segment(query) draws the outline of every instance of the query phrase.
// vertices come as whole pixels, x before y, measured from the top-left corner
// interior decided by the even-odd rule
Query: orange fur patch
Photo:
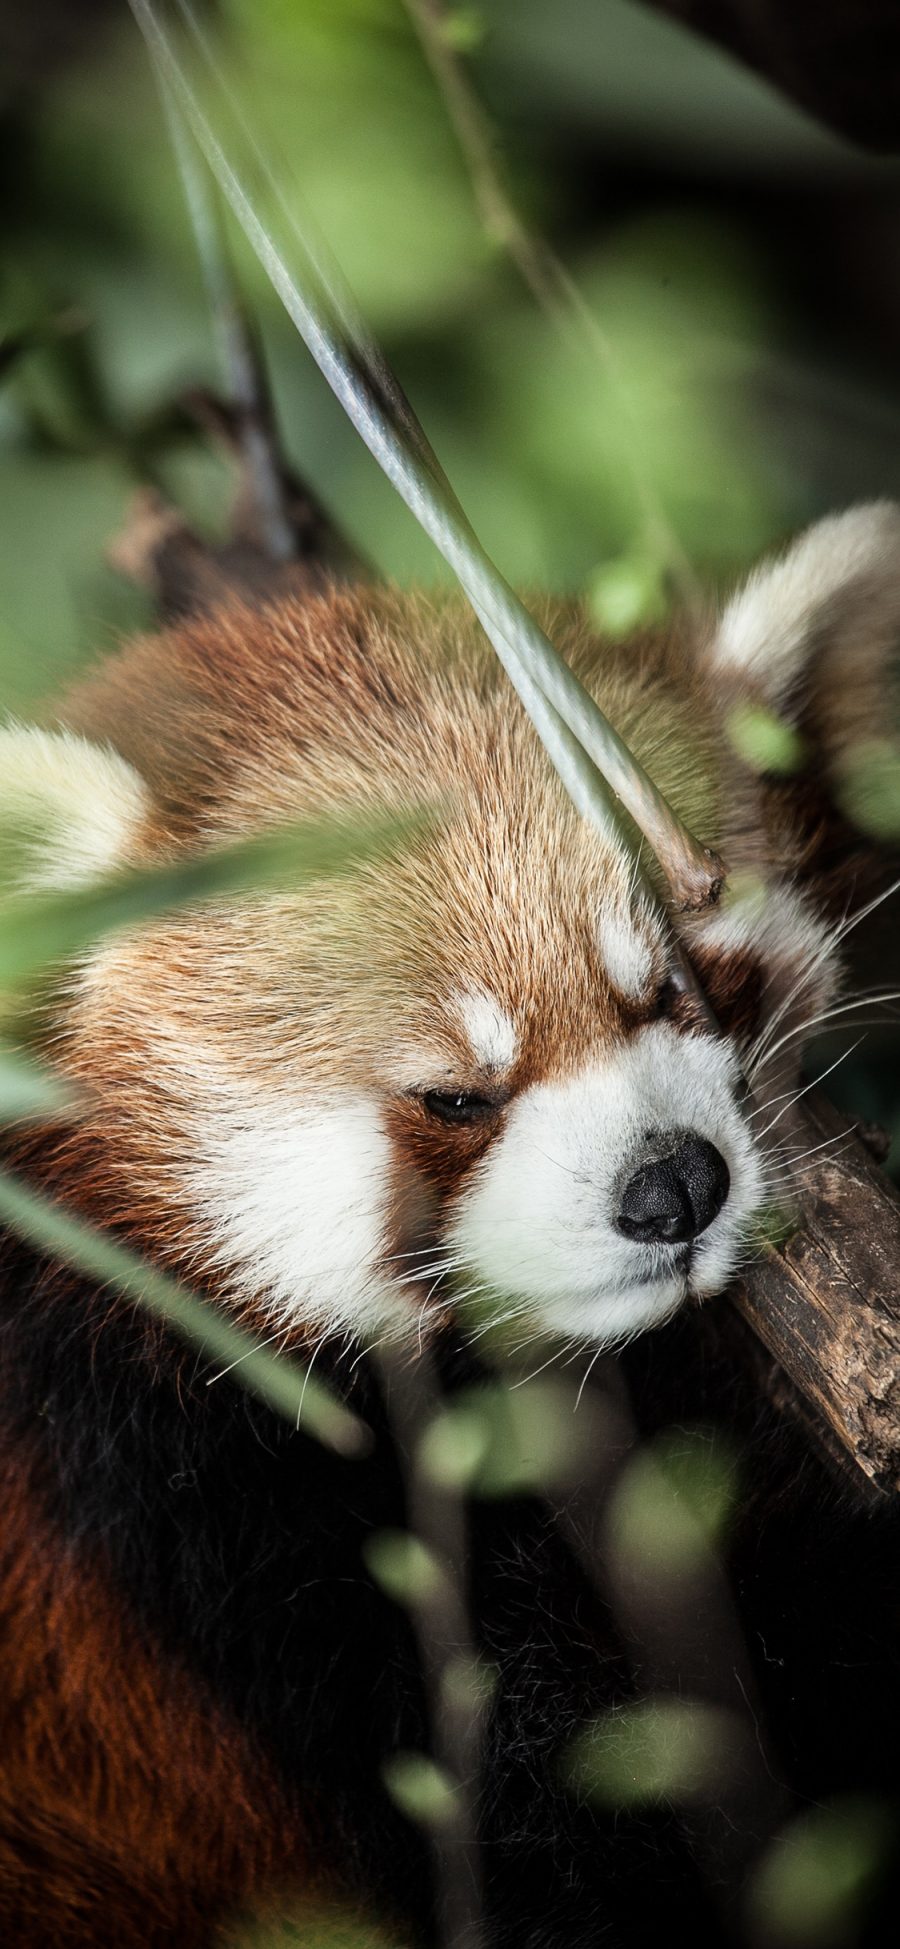
[[[65,1545],[44,1520],[21,1459],[7,1459],[1,1474],[4,1515],[0,1586],[3,1679],[0,1691],[0,1905],[7,1948],[140,1949],[176,1941],[181,1949],[208,1942],[216,1921],[270,1896],[273,1888],[291,1883],[303,1893],[305,1844],[302,1824],[258,1753],[184,1668],[139,1625],[100,1567]]]

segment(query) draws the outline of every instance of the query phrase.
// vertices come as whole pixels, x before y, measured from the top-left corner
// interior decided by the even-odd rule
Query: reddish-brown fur
[[[464,801],[464,817],[409,866],[362,878],[365,921],[340,944],[350,967],[359,962],[355,1021],[345,1014],[353,980],[331,994],[314,965],[299,967],[300,929],[279,912],[154,923],[147,944],[109,949],[110,980],[126,1006],[108,1009],[109,984],[79,1000],[71,1049],[61,1051],[83,1081],[99,1089],[97,1122],[89,1115],[74,1140],[88,1203],[103,1195],[103,1216],[165,1242],[178,1143],[166,1127],[151,1033],[162,1012],[178,1034],[177,996],[203,993],[210,1024],[220,1015],[230,1073],[258,1086],[270,1060],[281,1066],[286,1022],[297,1035],[296,984],[315,1008],[316,1036],[303,1036],[304,1078],[353,1082],[355,1061],[379,1068],[385,1021],[402,1042],[406,994],[418,995],[417,1031],[427,1033],[430,1007],[463,980],[517,1013],[521,1044],[509,1091],[576,1064],[601,1041],[629,1033],[646,1016],[609,987],[595,935],[594,898],[607,856],[571,810],[491,653],[463,605],[364,589],[261,612],[237,607],[134,645],[79,691],[63,712],[63,721],[93,737],[109,738],[147,780],[157,809],[144,839],[148,857],[226,840],[237,831],[345,806]],[[547,617],[557,640],[702,837],[718,844],[723,830],[715,780],[719,712],[691,633],[601,646],[575,610],[557,604]],[[431,1176],[454,1183],[478,1154],[485,1132],[452,1133],[431,1152]],[[758,811],[729,809],[731,856],[759,852]],[[255,1019],[252,1041],[228,1029],[231,966],[240,967],[245,1011]],[[472,1065],[469,1045],[436,1014],[448,1066],[458,1078]],[[402,1146],[417,1152],[420,1110],[398,1105],[392,1116]],[[318,925],[334,896],[303,896]],[[364,1016],[374,1024],[372,1047],[361,1047]],[[69,1145],[63,1158],[69,1184],[78,1161]],[[210,948],[222,943],[221,970]]]
[[[100,1564],[64,1542],[44,1516],[25,1456],[6,1456],[0,1486],[4,1518],[0,1584],[3,1594],[2,1688],[0,1695],[0,1906],[5,1944],[135,1949],[175,1942],[183,1949],[208,1941],[211,1924],[291,1883],[296,1894],[309,1879],[304,1828],[260,1755],[217,1703],[134,1616]]]
[[[362,878],[365,926],[342,937],[373,1007],[374,1030],[314,973],[315,1033],[293,1019],[304,951],[289,908],[154,921],[146,936],[103,949],[99,980],[63,1002],[54,1052],[86,1090],[77,1121],[20,1146],[18,1161],[85,1212],[215,1288],[195,1254],[202,1241],[181,1204],[188,1140],[166,1098],[154,1034],[164,1019],[177,1049],[200,999],[238,1090],[276,1077],[295,1038],[307,1078],[329,1080],[339,1055],[347,1082],[367,1063],[380,1080],[385,1020],[403,1042],[405,994],[417,995],[419,1033],[433,1020],[455,1080],[472,1064],[471,1050],[439,1014],[440,997],[465,977],[519,1013],[521,1044],[506,1090],[575,1068],[597,1044],[626,1038],[647,1014],[611,991],[590,918],[602,848],[548,777],[542,752],[464,609],[371,591],[336,593],[263,613],[237,607],[133,646],[70,699],[63,722],[95,738],[109,738],[149,784],[156,807],[141,840],[147,860],[223,841],[250,828],[345,806],[418,805],[478,788],[478,850],[464,821],[412,867]],[[243,1733],[134,1616],[101,1562],[67,1552],[45,1519],[28,1455],[5,1460],[0,1800],[9,1838],[0,1861],[0,1906],[10,1943],[121,1949],[174,1941],[183,1949],[206,1941],[211,1917],[222,1917],[304,1877],[305,1825]],[[724,848],[731,867],[782,868],[811,854],[818,811],[801,830],[793,788],[772,794],[728,762],[722,724],[729,697],[710,683],[691,631],[604,647],[573,611],[558,606],[549,618],[555,638],[701,840]],[[406,1159],[438,1201],[459,1190],[504,1115],[498,1099],[495,1122],[425,1137],[422,1104],[396,1097],[388,1117],[398,1160],[397,1203]],[[693,943],[726,1031],[748,1033],[759,1011],[762,969],[749,951],[709,954]],[[305,895],[316,925],[329,925],[326,895]],[[475,747],[459,699],[468,699],[481,736]],[[231,1021],[234,980],[241,980],[244,1018]],[[527,878],[528,901],[516,901],[516,869]]]

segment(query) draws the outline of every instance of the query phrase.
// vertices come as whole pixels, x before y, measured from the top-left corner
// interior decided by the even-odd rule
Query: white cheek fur
[[[387,1233],[391,1150],[375,1101],[362,1092],[340,1091],[285,1099],[252,1091],[238,1107],[233,1098],[197,1119],[192,1136],[193,1165],[188,1196],[211,1244],[206,1261],[224,1270],[237,1297],[253,1300],[284,1326],[307,1321],[321,1331],[370,1331],[398,1323],[408,1311],[378,1271]]]
[[[666,1317],[685,1294],[685,1281],[664,1249],[635,1245],[614,1230],[615,1185],[651,1129],[692,1128],[717,1146],[728,1164],[732,1188],[722,1211],[698,1241],[690,1281],[695,1292],[712,1293],[724,1284],[735,1265],[747,1221],[762,1200],[762,1165],[735,1105],[736,1059],[727,1045],[704,1036],[684,1037],[667,1024],[653,1024],[617,1052],[561,1082],[536,1084],[515,1102],[503,1132],[458,1203],[450,1234],[453,1247],[471,1270],[505,1299],[526,1301],[544,1328],[586,1337],[599,1346],[623,1340]]]
[[[747,1221],[761,1201],[761,1163],[732,1099],[737,1061],[727,1045],[705,1037],[685,1037],[666,1024],[652,1024],[616,1052],[561,1082],[536,1084],[515,1101],[503,1131],[458,1202],[444,1242],[468,1274],[497,1293],[498,1304],[523,1303],[542,1328],[610,1346],[660,1322],[685,1296],[685,1280],[664,1248],[636,1246],[614,1230],[615,1188],[650,1130],[691,1127],[716,1145],[728,1163],[732,1187],[725,1207],[699,1240],[690,1277],[694,1291],[713,1294],[733,1271]],[[222,1272],[236,1299],[252,1301],[283,1327],[306,1322],[318,1331],[403,1335],[417,1314],[411,1292],[385,1274],[394,1157],[375,1095],[343,1089],[307,1094],[252,1090],[240,1096],[207,1059],[191,1065],[207,1103],[191,1117],[187,1202],[206,1240],[205,1263]]]

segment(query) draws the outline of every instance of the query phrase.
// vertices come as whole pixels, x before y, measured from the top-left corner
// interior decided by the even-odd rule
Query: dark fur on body
[[[323,1895],[380,1915],[401,1948],[436,1941],[430,1843],[390,1802],[380,1773],[391,1752],[429,1746],[422,1678],[409,1618],[371,1583],[362,1548],[374,1530],[404,1525],[403,1480],[378,1388],[358,1349],[367,1332],[356,1266],[337,1258],[329,1304],[317,1318],[321,1261],[302,1239],[283,1273],[222,1244],[223,1209],[259,1173],[264,1238],[315,1179],[319,1123],[271,1192],[271,1158],[247,1118],[262,1101],[275,1136],[311,1087],[366,1083],[390,1143],[372,1268],[409,1243],[403,1187],[410,1181],[436,1237],[531,1088],[556,1088],[644,1034],[669,1055],[672,1085],[701,1065],[691,1020],[641,1023],[666,992],[658,947],[635,994],[618,997],[598,943],[596,895],[630,875],[565,803],[464,610],[389,595],[335,593],[301,609],[229,613],[127,650],[66,711],[68,730],[113,741],[113,753],[72,735],[0,731],[0,756],[23,775],[26,809],[48,788],[58,816],[42,863],[63,876],[163,860],[304,815],[447,795],[464,811],[389,875],[369,877],[359,928],[340,930],[321,887],[293,902],[175,915],[106,944],[50,1008],[48,1050],[80,1089],[72,1121],[9,1140],[5,1161],[259,1326],[272,1321],[349,1395],[376,1432],[372,1456],[342,1462],[268,1411],[127,1305],[11,1241],[0,1242],[0,1425],[5,1523],[0,1585],[0,1924],[11,1949],[205,1949],[249,1916],[306,1915]],[[787,1811],[841,1792],[892,1794],[900,1726],[898,1518],[840,1491],[734,1353],[725,1303],[711,1298],[624,1354],[638,1434],[702,1421],[742,1450],[742,1504],[728,1544],[728,1579],[749,1681],[744,1704],[772,1791],[729,1857],[699,1846],[696,1811],[599,1812],[563,1786],[565,1744],[585,1721],[659,1685],[612,1592],[586,1575],[568,1513],[534,1499],[472,1503],[469,1595],[475,1635],[498,1670],[479,1805],[491,1949],[642,1949],[663,1930],[712,1947],[734,1939],[738,1873]],[[611,647],[557,614],[559,640],[692,826],[773,895],[774,934],[723,913],[684,922],[685,938],[730,1040],[746,1054],[767,1014],[789,1044],[769,1090],[795,1082],[802,1030],[830,994],[804,898],[833,919],[862,900],[861,880],[833,815],[830,775],[877,722],[885,655],[900,636],[899,511],[881,507],[825,523],[694,640],[688,629]],[[427,1087],[484,1088],[447,999],[464,977],[514,1016],[520,1040],[492,1126],[432,1130]],[[727,734],[731,704],[749,699],[788,713],[809,738],[805,771],[776,783],[740,764]],[[428,1330],[446,1390],[478,1373],[439,1304]],[[223,1126],[254,1137],[224,1169],[221,1208],[195,1180],[201,1141],[215,1164]],[[691,1668],[721,1655],[714,1612],[697,1595],[682,1642]],[[307,1213],[316,1251],[342,1243],[330,1208]],[[421,1295],[402,1287],[402,1319],[413,1358]],[[666,1689],[682,1689],[676,1643],[666,1664]],[[548,1225],[556,1260],[565,1260],[569,1230]],[[333,1177],[358,1186],[341,1149]],[[602,1344],[604,1252],[596,1248]],[[518,1226],[533,1252],[530,1209]]]
[[[405,1616],[372,1586],[359,1554],[371,1530],[404,1520],[400,1479],[376,1389],[361,1368],[353,1389],[376,1432],[377,1451],[365,1464],[337,1459],[278,1419],[227,1378],[206,1389],[203,1364],[132,1313],[7,1243],[3,1259],[2,1407],[14,1468],[8,1493],[26,1505],[37,1580],[52,1550],[55,1579],[95,1568],[161,1671],[182,1674],[191,1712],[236,1733],[239,1757],[227,1782],[194,1780],[198,1817],[192,1832],[174,1836],[164,1875],[120,1849],[121,1835],[159,1821],[182,1755],[149,1745],[139,1776],[108,1749],[102,1774],[77,1738],[58,1754],[73,1817],[45,1828],[40,1800],[51,1786],[46,1752],[58,1706],[51,1658],[25,1713],[7,1693],[0,1742],[9,1774],[31,1773],[34,1800],[0,1842],[0,1900],[10,1945],[206,1943],[232,1910],[300,1902],[310,1887],[306,1856],[317,1862],[312,1881],[393,1920],[402,1941],[432,1939],[428,1844],[391,1806],[380,1780],[381,1763],[396,1747],[426,1744],[421,1680]],[[473,1506],[473,1606],[478,1634],[501,1674],[488,1740],[481,1819],[493,1947],[584,1949],[599,1940],[634,1949],[679,1923],[703,1944],[728,1940],[719,1891],[706,1888],[675,1811],[604,1818],[564,1792],[558,1772],[566,1741],[585,1718],[640,1691],[609,1609],[593,1596],[546,1506],[525,1499]],[[731,1581],[765,1713],[778,1732],[777,1770],[804,1805],[840,1791],[892,1793],[900,1717],[896,1647],[900,1608],[896,1518],[863,1512],[836,1491],[797,1433],[772,1423],[707,1316],[689,1315],[631,1351],[635,1409],[647,1429],[712,1415],[743,1434],[748,1498],[732,1548]],[[444,1348],[447,1385],[472,1376],[469,1356]],[[111,1681],[112,1665],[86,1674],[83,1704]],[[78,1650],[65,1641],[65,1616],[53,1655],[62,1667]]]

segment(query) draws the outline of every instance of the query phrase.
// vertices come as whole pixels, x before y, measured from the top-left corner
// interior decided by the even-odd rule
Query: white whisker
[[[852,1125],[845,1131],[837,1133],[817,1144],[806,1148],[790,1156],[787,1162],[788,1169],[792,1169],[805,1159],[843,1142],[844,1144],[854,1134]]]
[[[510,1391],[515,1391],[519,1388],[533,1381],[538,1377],[559,1359],[563,1349],[559,1347],[536,1369],[527,1375],[520,1378],[510,1384]],[[523,1345],[528,1345],[527,1341]]]
[[[577,1413],[586,1386],[592,1372],[604,1349],[600,1347],[595,1352],[582,1378],[574,1404],[573,1413]]]
[[[290,1327],[282,1325],[274,1332],[261,1341],[255,1343],[233,1361],[206,1378],[205,1386],[210,1387],[233,1371],[256,1353],[276,1341],[284,1341],[290,1333]]]
[[[302,1411],[305,1395],[313,1367],[323,1344],[324,1339],[318,1343],[311,1356],[306,1369],[297,1410],[296,1427],[299,1432]]]
[[[860,1045],[865,1038],[861,1036],[830,1065],[795,1093],[791,1100],[759,1135],[757,1141],[762,1142],[768,1133],[799,1100],[836,1070]]]

